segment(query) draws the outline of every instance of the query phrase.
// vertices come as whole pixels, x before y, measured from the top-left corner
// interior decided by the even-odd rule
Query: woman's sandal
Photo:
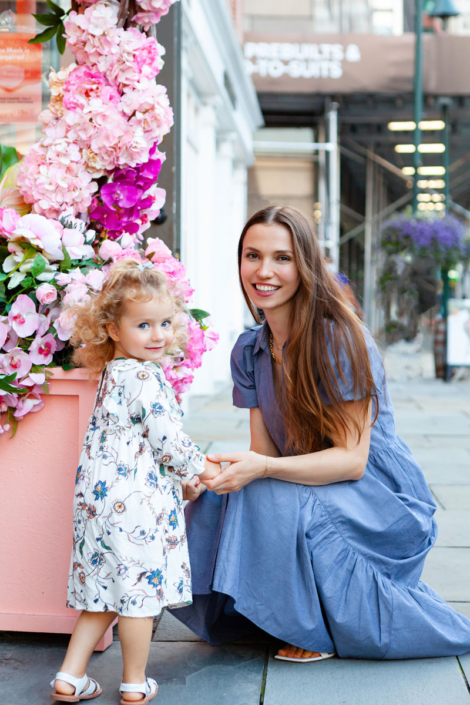
[[[51,683],[51,687],[54,688],[55,680],[61,680],[75,687],[75,694],[71,695],[67,695],[54,692],[51,695],[51,699],[66,702],[78,702],[81,700],[86,700],[95,698],[102,694],[102,690],[98,683],[93,679],[89,678],[86,674],[81,678],[75,677],[63,672],[58,672]]]
[[[136,701],[124,700],[126,699],[122,698],[119,705],[127,705],[137,703],[137,705],[147,705],[158,693],[158,683],[153,679],[147,677],[145,682],[141,684],[134,684],[122,683],[119,690],[121,695],[126,692],[129,693],[142,693],[143,699]]]
[[[280,660],[292,662],[308,663],[311,662],[325,660],[333,657],[337,654],[333,653],[329,653],[323,652],[318,656],[314,657],[303,658],[299,658],[283,656],[275,655],[274,658]]]

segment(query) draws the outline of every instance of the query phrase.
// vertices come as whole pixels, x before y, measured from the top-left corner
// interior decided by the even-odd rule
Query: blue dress
[[[454,610],[420,579],[425,559],[436,538],[435,505],[422,472],[405,443],[397,437],[381,357],[369,332],[364,332],[378,395],[379,415],[372,429],[369,458],[364,476],[359,480],[312,487],[268,478],[252,482],[237,493],[220,496],[208,491],[186,509],[190,559],[193,572],[193,605],[179,609],[173,614],[209,643],[217,644],[248,634],[254,624],[275,637],[306,649],[324,652],[336,651],[342,658],[396,659],[458,655],[470,651],[470,621]],[[269,330],[266,324],[249,329],[239,337],[232,354],[233,396],[235,407],[260,408],[269,433],[282,454],[285,449],[284,423],[275,396],[269,347]],[[354,389],[338,377],[344,401],[354,399]],[[352,379],[345,355],[339,359],[346,380]]]

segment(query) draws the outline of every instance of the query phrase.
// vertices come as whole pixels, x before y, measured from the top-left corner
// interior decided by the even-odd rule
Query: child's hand
[[[194,501],[207,489],[205,485],[201,482],[199,477],[197,475],[186,481],[182,481],[183,500]]]
[[[216,463],[209,461],[206,457],[205,466],[205,471],[199,475],[200,480],[203,481],[212,479],[218,476],[222,471],[220,463]]]

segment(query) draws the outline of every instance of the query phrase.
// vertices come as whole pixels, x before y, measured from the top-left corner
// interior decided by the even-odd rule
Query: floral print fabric
[[[86,434],[77,474],[74,502],[74,540],[68,588],[68,607],[91,611],[114,611],[124,616],[145,617],[158,615],[164,606],[181,606],[192,602],[191,578],[182,500],[181,478],[189,478],[204,471],[205,457],[182,430],[181,411],[159,365],[149,362],[142,363],[132,359],[117,359],[108,363],[104,371]]]

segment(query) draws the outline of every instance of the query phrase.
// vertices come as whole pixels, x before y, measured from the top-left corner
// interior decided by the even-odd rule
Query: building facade
[[[192,285],[196,291],[194,302],[197,307],[210,311],[214,326],[221,336],[216,349],[205,356],[204,366],[197,372],[192,390],[194,394],[215,392],[217,385],[230,381],[229,363],[231,348],[244,326],[245,305],[239,286],[237,266],[237,244],[247,214],[247,172],[254,162],[253,134],[263,121],[253,83],[245,70],[242,46],[240,39],[241,3],[224,0],[182,0],[181,161],[181,259],[188,268]]]

